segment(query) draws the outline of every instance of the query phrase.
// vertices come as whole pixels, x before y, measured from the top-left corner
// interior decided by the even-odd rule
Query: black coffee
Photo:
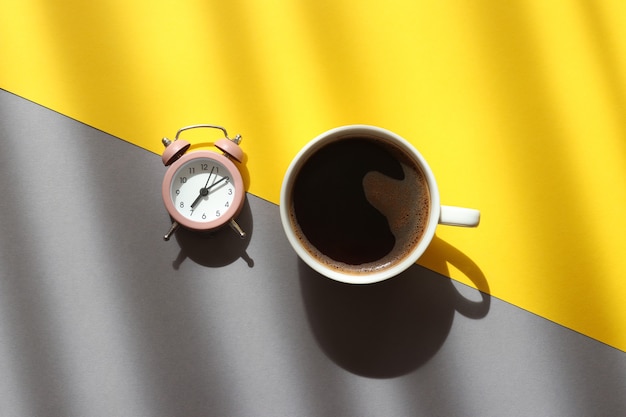
[[[428,219],[429,205],[428,189],[424,175],[411,159],[398,149],[383,141],[372,138],[356,137],[343,139],[324,146],[306,161],[296,176],[292,194],[292,218],[297,234],[316,258],[334,268],[351,273],[364,273],[385,268],[400,261],[410,249],[418,243]]]

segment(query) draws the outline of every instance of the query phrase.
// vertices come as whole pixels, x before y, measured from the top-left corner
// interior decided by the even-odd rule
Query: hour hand
[[[225,181],[229,181],[229,177],[227,176],[222,178],[219,181],[215,182],[208,187],[201,190],[201,194],[203,190],[205,192],[207,193],[204,195],[208,195],[208,191],[212,188]]]

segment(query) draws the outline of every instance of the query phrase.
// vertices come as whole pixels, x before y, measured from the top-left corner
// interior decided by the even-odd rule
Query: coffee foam
[[[396,240],[394,248],[381,262],[388,264],[394,264],[400,261],[419,243],[427,224],[430,210],[430,200],[425,178],[422,172],[402,162],[401,163],[405,176],[402,180],[390,178],[376,171],[370,172],[363,179],[364,190],[368,202],[384,215],[388,222],[390,229]]]
[[[422,172],[409,157],[398,149],[394,153],[401,165],[404,175],[403,180],[396,180],[376,171],[370,171],[363,177],[363,186],[366,198],[371,205],[384,215],[388,222],[390,229],[396,240],[395,244],[391,252],[382,258],[373,262],[356,265],[347,264],[329,257],[309,242],[299,226],[293,208],[290,211],[291,223],[302,246],[316,259],[325,266],[338,272],[359,275],[368,274],[386,269],[402,261],[420,241],[426,228],[430,213],[430,196],[425,176]]]

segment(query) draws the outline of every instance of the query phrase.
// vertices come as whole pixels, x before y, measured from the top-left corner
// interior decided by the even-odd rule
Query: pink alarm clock
[[[233,161],[242,162],[244,154],[239,145],[242,136],[238,135],[231,139],[223,127],[205,124],[199,124],[180,128],[173,141],[163,137],[162,142],[166,148],[161,157],[164,165],[169,167],[165,175],[162,186],[162,195],[165,206],[173,221],[169,231],[163,236],[167,242],[180,225],[192,231],[205,232],[215,231],[228,223],[241,238],[247,236],[235,220],[243,207],[245,196],[244,184],[241,173]],[[186,153],[191,143],[178,138],[183,131],[197,128],[220,129],[226,137],[218,140],[213,145],[223,153],[205,150],[200,150]]]

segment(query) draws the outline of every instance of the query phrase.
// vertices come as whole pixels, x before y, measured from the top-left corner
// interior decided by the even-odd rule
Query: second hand
[[[198,197],[195,199],[191,206],[192,210],[193,211],[202,198],[203,197],[208,195],[208,185],[212,175],[215,169],[215,166],[213,166],[210,172],[204,187],[200,189]]]

